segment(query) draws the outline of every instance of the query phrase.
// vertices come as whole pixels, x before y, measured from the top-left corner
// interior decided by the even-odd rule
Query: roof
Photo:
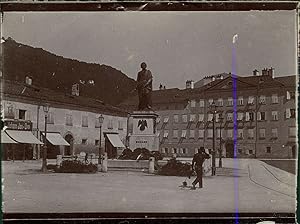
[[[66,108],[74,106],[79,109],[90,111],[95,111],[96,113],[100,113],[112,115],[127,116],[128,112],[125,110],[105,103],[99,100],[91,98],[80,96],[73,96],[70,94],[66,94],[49,89],[26,84],[14,81],[1,79],[2,84],[3,88],[1,88],[1,97],[14,97],[31,101],[34,103],[48,103],[51,105],[62,105]]]
[[[203,94],[209,91],[215,91],[223,84],[227,83],[231,76],[224,79],[218,79],[198,88],[190,89],[181,89],[176,88],[170,89],[156,90],[152,92],[152,100],[154,108],[157,104],[177,103],[181,103],[185,104],[190,99],[198,98]],[[296,76],[286,76],[273,78],[269,76],[245,76],[247,77],[238,76],[237,78],[240,83],[240,86],[245,86],[242,88],[256,88],[259,83],[260,88],[267,88],[271,87],[271,88],[296,86]],[[123,102],[119,105],[120,107],[132,110],[136,109],[138,104],[138,96],[136,95],[133,97],[131,97]]]

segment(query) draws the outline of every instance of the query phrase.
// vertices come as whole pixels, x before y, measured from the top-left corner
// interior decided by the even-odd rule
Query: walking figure
[[[85,163],[88,163],[88,153],[86,153],[85,158]]]
[[[205,159],[209,159],[210,157],[205,151],[204,147],[200,147],[200,149],[198,149],[198,153],[195,154],[192,161],[192,170],[195,170],[197,175],[197,178],[193,181],[192,185],[193,185],[191,189],[195,190],[196,188],[196,184],[199,183],[199,188],[202,188],[203,186],[202,181],[203,171],[203,167],[202,167],[205,160]]]

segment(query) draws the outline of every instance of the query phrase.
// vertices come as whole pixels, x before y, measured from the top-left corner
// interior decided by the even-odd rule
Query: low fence
[[[169,160],[162,160],[154,161],[153,157],[149,159],[151,160],[123,160],[111,159],[107,159],[101,160],[107,164],[107,165],[106,169],[114,169],[131,170],[142,171],[149,170],[150,174],[154,172],[154,167],[155,165],[162,166],[167,164]],[[210,175],[211,169],[211,159],[207,159],[203,164],[203,168],[204,174],[205,176]],[[75,157],[71,156],[64,156],[58,155],[57,158],[56,165],[60,165],[63,160],[74,160],[75,158]],[[177,160],[183,163],[187,163],[191,164],[192,162],[192,158],[177,158]],[[88,162],[92,162],[94,164],[98,164],[98,158],[94,158],[92,159],[88,159],[87,163]],[[77,159],[83,161],[85,160],[85,158],[80,156],[75,159]]]

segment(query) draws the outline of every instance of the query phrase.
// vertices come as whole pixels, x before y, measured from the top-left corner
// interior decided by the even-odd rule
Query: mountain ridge
[[[108,104],[117,105],[133,94],[132,90],[136,87],[136,81],[130,78],[119,70],[109,65],[92,63],[77,60],[63,57],[38,47],[34,47],[17,42],[9,37],[2,43],[3,55],[3,70],[3,77],[6,79],[19,81],[24,80],[26,76],[32,77],[34,85],[45,87],[66,93],[71,93],[72,86],[74,83],[78,83],[80,87],[80,95],[101,100]]]

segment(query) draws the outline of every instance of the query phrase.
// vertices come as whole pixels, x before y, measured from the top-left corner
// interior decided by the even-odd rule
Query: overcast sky
[[[175,87],[184,88],[186,80],[191,79],[197,81],[205,76],[225,72],[231,72],[232,37],[236,32],[239,36],[237,44],[237,75],[250,75],[256,67],[259,71],[265,67],[274,67],[276,76],[296,74],[296,28],[295,11],[280,11],[266,12],[253,11],[249,12],[91,12],[29,13],[5,13],[3,30],[4,38],[11,37],[19,42],[36,47],[40,47],[55,54],[82,61],[110,65],[120,70],[127,75],[135,79],[140,68],[140,62],[145,61],[154,76],[154,88],[157,89],[160,83],[169,88]]]

